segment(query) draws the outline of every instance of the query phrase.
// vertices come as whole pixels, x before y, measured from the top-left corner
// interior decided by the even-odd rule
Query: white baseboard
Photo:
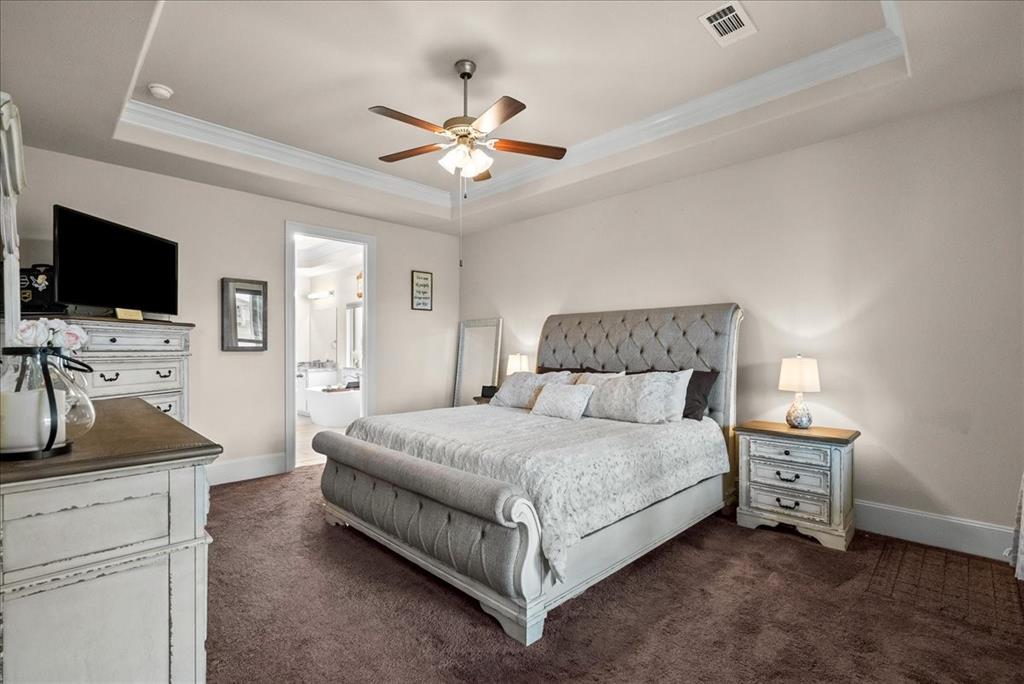
[[[855,500],[855,523],[856,529],[993,559],[1005,559],[1004,552],[1011,546],[1013,529],[1005,526],[889,505],[865,500]]]
[[[285,473],[285,453],[272,453],[267,454],[243,457],[231,458],[220,457],[207,467],[207,477],[210,484],[215,485]]]

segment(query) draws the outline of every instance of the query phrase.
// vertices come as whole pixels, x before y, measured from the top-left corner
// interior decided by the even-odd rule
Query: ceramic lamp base
[[[808,408],[803,399],[802,393],[796,393],[794,400],[787,412],[786,417],[786,421],[789,426],[800,429],[806,429],[810,427],[812,423],[812,417]]]

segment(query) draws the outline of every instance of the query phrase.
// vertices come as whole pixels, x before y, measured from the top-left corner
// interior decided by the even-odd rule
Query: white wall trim
[[[244,132],[132,99],[128,101],[122,112],[119,123],[140,127],[187,140],[220,148],[366,188],[395,195],[412,200],[450,209],[452,200],[448,192],[434,187]]]
[[[855,522],[857,529],[905,540],[989,558],[1005,560],[1004,552],[1011,546],[1013,531],[1011,527],[857,499],[855,503]]]
[[[589,139],[571,147],[563,160],[556,164],[546,160],[534,160],[488,182],[475,186],[466,204],[470,205],[520,186],[621,153],[878,65],[902,57],[909,76],[910,66],[897,0],[879,0],[886,27],[794,61],[683,104]],[[458,200],[455,193],[275,141],[135,100],[129,99],[122,110],[119,122],[263,160],[452,211]]]
[[[571,147],[562,161],[556,164],[543,160],[534,160],[475,188],[465,204],[470,204],[537,180],[657,141],[661,139],[767,103],[904,56],[904,45],[902,37],[889,28],[883,28],[802,58],[675,107],[589,139]]]
[[[211,485],[216,485],[285,473],[285,453],[272,453],[244,457],[230,458],[220,457],[207,467],[207,479]]]
[[[329,227],[311,225],[293,221],[285,221],[285,228],[285,352],[285,406],[286,450],[283,461],[285,472],[295,468],[295,447],[296,413],[294,388],[296,367],[295,333],[296,317],[295,304],[296,280],[295,235],[304,235],[364,245],[364,306],[363,375],[361,387],[362,412],[364,416],[374,414],[377,360],[376,331],[377,326],[376,281],[376,237]]]

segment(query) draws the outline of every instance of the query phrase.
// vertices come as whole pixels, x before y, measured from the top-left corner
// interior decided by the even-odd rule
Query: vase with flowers
[[[84,388],[76,382],[76,373],[92,373],[92,368],[72,355],[84,347],[88,338],[83,328],[58,319],[27,319],[20,322],[16,334],[18,346],[3,347],[0,363],[0,458],[44,458],[68,452],[73,441],[91,429],[95,420],[95,409]]]

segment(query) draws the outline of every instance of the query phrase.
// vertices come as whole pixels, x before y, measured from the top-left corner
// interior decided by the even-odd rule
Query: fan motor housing
[[[476,119],[476,117],[468,116],[459,116],[448,119],[443,123],[443,127],[452,135],[456,137],[463,137],[478,138],[483,136],[471,126]]]

